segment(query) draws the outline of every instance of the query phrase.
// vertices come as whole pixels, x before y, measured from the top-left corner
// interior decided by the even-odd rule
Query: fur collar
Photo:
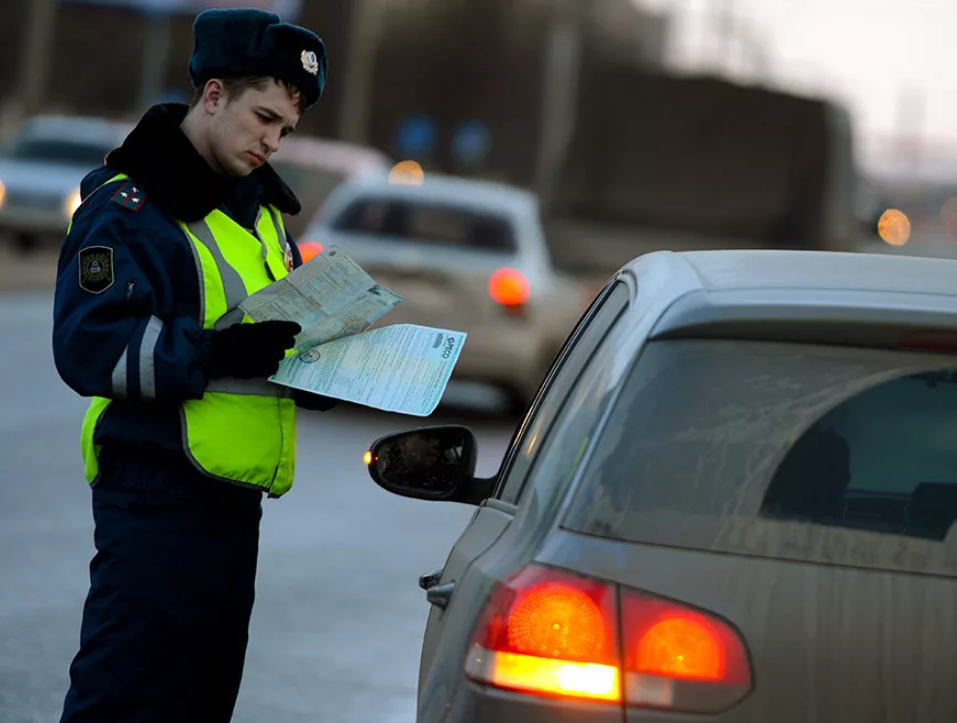
[[[110,152],[106,159],[106,165],[128,175],[142,186],[150,200],[172,217],[188,223],[202,218],[237,195],[257,194],[262,201],[275,206],[283,213],[294,215],[301,211],[301,205],[292,191],[268,163],[241,180],[216,174],[179,128],[189,108],[185,104],[171,103],[154,106],[148,110],[120,147]]]

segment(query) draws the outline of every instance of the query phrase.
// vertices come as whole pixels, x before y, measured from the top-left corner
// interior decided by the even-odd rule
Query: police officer
[[[189,72],[195,91],[192,104],[161,104],[148,110],[128,136],[81,185],[82,203],[73,218],[58,264],[53,342],[56,365],[63,380],[79,394],[92,398],[80,434],[87,481],[92,485],[95,554],[90,567],[91,585],[83,612],[79,651],[70,668],[70,682],[61,722],[229,722],[241,682],[254,592],[262,496],[280,497],[292,487],[296,449],[296,405],[326,411],[332,400],[288,392],[267,380],[294,343],[299,325],[278,321],[252,323],[237,306],[244,298],[287,274],[302,261],[281,217],[301,211],[298,200],[267,161],[323,92],[327,68],[324,44],[314,33],[259,10],[211,10],[196,16]]]

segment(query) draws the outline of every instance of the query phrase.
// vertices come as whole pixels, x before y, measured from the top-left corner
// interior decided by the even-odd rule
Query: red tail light
[[[466,675],[481,683],[527,693],[704,713],[720,712],[740,701],[751,689],[750,668],[744,644],[733,627],[719,619],[675,603],[556,569],[530,565],[495,589],[476,628],[466,665]]]
[[[305,241],[299,244],[298,244],[303,263],[307,263],[314,258],[322,253],[324,249],[323,245],[321,243],[314,241]]]
[[[465,672],[472,678],[498,687],[541,694],[610,701],[621,701],[619,661],[620,655],[617,645],[615,592],[613,587],[552,569],[529,566],[494,591],[476,630]]]
[[[528,281],[522,273],[514,269],[508,268],[502,268],[494,272],[489,279],[488,291],[492,299],[497,303],[508,308],[520,307],[526,303],[530,296],[530,286]]]
[[[899,342],[900,348],[907,350],[952,353],[957,353],[957,333],[944,331],[936,332],[914,332],[903,337]]]
[[[726,710],[746,696],[751,687],[751,674],[749,661],[743,641],[735,629],[719,618],[631,590],[622,590],[622,632],[624,640],[624,681],[625,697],[630,705],[672,708],[688,712],[711,713]]]

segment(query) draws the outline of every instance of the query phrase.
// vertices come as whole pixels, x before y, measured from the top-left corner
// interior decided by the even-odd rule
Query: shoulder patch
[[[93,294],[101,294],[112,286],[115,280],[113,262],[113,249],[105,246],[92,246],[81,249],[78,255],[79,277],[79,285],[81,289]]]
[[[114,194],[111,198],[112,202],[134,212],[138,211],[146,201],[146,195],[130,181],[125,181]]]

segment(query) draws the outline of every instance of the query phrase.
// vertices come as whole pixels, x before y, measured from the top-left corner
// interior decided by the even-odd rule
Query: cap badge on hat
[[[301,59],[303,67],[306,71],[314,75],[317,75],[319,70],[319,64],[317,54],[313,51],[302,50]]]

